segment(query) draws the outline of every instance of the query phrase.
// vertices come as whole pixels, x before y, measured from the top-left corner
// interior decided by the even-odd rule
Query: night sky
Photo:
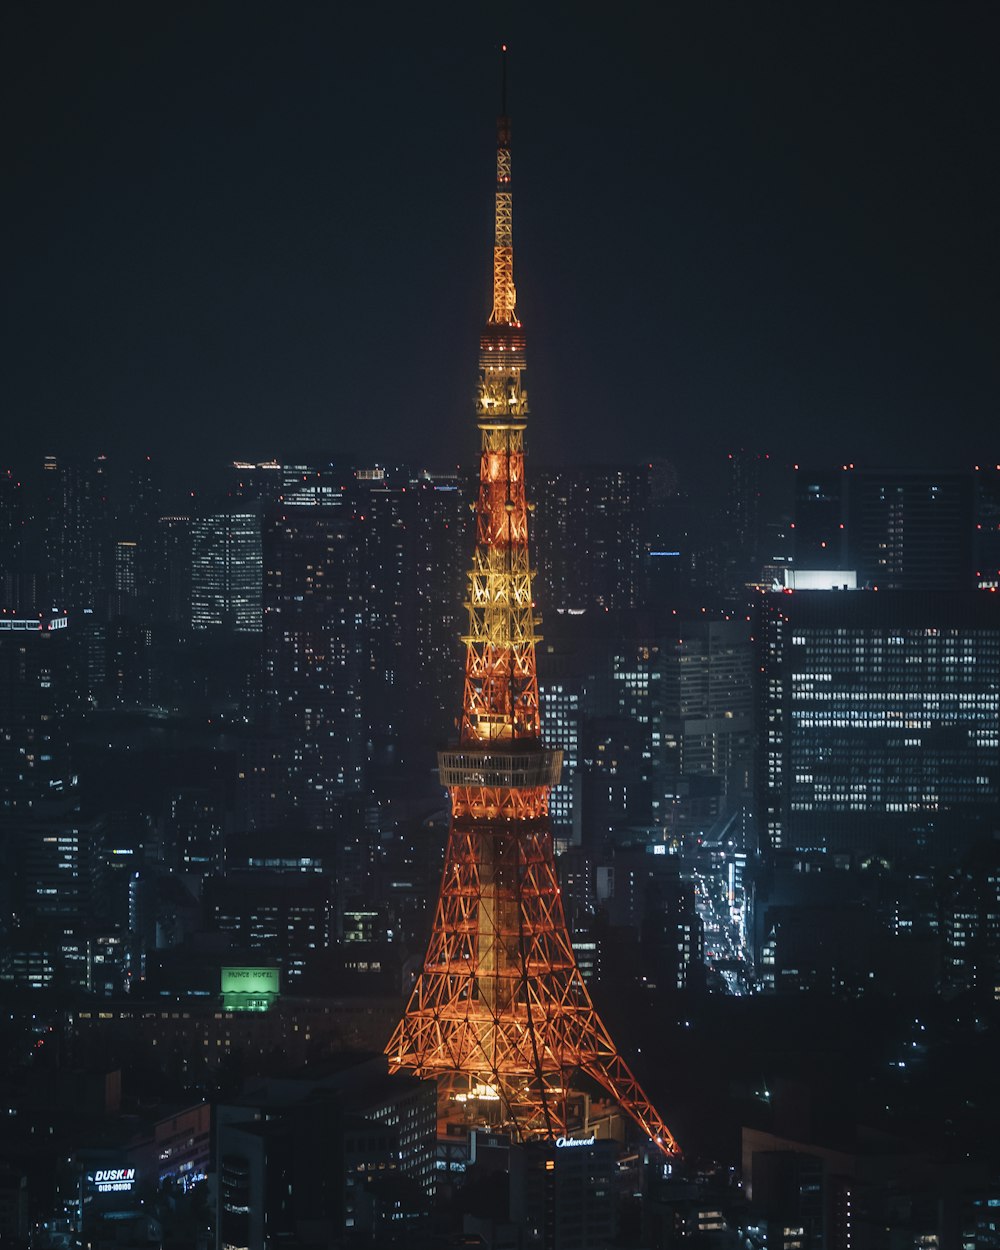
[[[479,327],[489,307],[498,43],[509,42],[518,306],[529,340],[530,445],[537,461],[710,460],[739,445],[797,461],[965,465],[1000,456],[996,424],[998,369],[998,11],[996,5],[701,3],[373,6],[362,11],[339,4],[7,4],[0,18],[5,134],[3,462],[47,452],[149,452],[173,464],[340,449],[387,462],[468,463],[478,445],[471,414]]]

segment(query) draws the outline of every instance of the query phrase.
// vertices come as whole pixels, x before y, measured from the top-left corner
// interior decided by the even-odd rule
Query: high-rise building
[[[100,455],[89,461],[59,460],[52,456],[44,457],[41,478],[40,518],[45,531],[47,596],[50,604],[62,609],[95,609],[104,612],[107,588],[112,509],[108,459]]]
[[[794,557],[796,568],[815,570],[836,570],[854,568],[853,553],[848,549],[849,498],[848,487],[851,480],[847,468],[797,469],[795,484]]]
[[[188,626],[192,620],[192,522],[188,515],[167,515],[158,518],[156,539],[155,610],[157,618],[174,624]]]
[[[101,819],[83,820],[74,803],[64,802],[50,806],[44,816],[17,824],[18,913],[22,922],[73,922],[78,925],[89,925],[99,912],[104,881],[104,825]]]
[[[73,784],[66,721],[73,699],[69,621],[65,615],[24,618],[5,613],[0,614],[0,815],[24,814],[50,799],[66,796]]]
[[[283,466],[276,460],[255,463],[238,460],[228,465],[226,491],[230,498],[241,501],[246,505],[272,506],[277,503],[282,493],[283,481]]]
[[[666,633],[660,645],[659,668],[662,680],[658,722],[652,730],[651,750],[662,762],[663,805],[659,812],[667,828],[674,833],[706,832],[750,792],[754,728],[753,650],[749,623],[742,619],[677,618],[675,633]]]
[[[797,469],[795,509],[795,566],[800,569],[855,569],[859,586],[877,586],[880,590],[969,589],[974,585],[974,486],[972,473],[860,469],[851,464],[837,469]]]
[[[148,455],[128,465],[122,483],[113,521],[112,565],[110,614],[136,614],[148,622],[157,607],[154,593],[159,563],[158,536],[158,519],[161,513],[161,488],[159,468]]]
[[[539,564],[537,594],[546,611],[611,610],[637,607],[641,599],[645,550],[642,522],[649,499],[649,467],[595,466],[540,471],[536,474],[533,521]]]
[[[539,684],[540,702],[550,740],[555,748],[562,751],[563,768],[559,783],[552,787],[550,799],[550,817],[557,850],[567,849],[571,845],[580,845],[582,838],[582,775],[583,709],[587,695],[580,682],[568,674]]]
[[[977,587],[991,590],[1000,589],[1000,465],[976,466],[975,479],[975,579]]]
[[[408,661],[412,594],[410,579],[413,535],[413,505],[417,495],[402,484],[391,483],[383,470],[359,470],[353,491],[356,540],[358,544],[359,590],[364,613],[363,625],[365,644],[363,696],[367,732],[374,738],[394,738],[399,734],[405,709],[404,670]]]
[[[704,978],[704,924],[697,911],[693,884],[674,875],[662,875],[648,883],[644,900],[640,949],[646,983],[665,990],[683,991],[699,987]]]
[[[149,705],[152,681],[151,666],[151,653],[152,633],[150,627],[131,617],[118,614],[104,627],[105,639],[104,700],[115,707],[140,707]]]
[[[25,552],[28,524],[28,513],[23,483],[11,469],[0,471],[0,609],[24,615],[36,610],[37,600],[35,581],[25,563]]]
[[[564,844],[574,830],[596,849],[618,830],[653,825],[666,836],[708,831],[748,793],[752,754],[753,680],[754,655],[748,621],[640,610],[632,613],[560,615],[551,618],[539,659],[541,690],[554,745],[572,753],[572,770],[552,792],[552,816],[556,835]]]
[[[762,525],[762,474],[766,455],[741,448],[728,454],[728,474],[726,507],[727,545],[738,576],[756,576]]]
[[[280,467],[281,490],[280,501],[287,505],[298,506],[317,506],[338,507],[350,499],[356,473],[353,462],[349,457],[327,453],[318,453],[289,462],[285,462]]]
[[[298,872],[232,871],[224,877],[209,878],[204,885],[204,906],[207,923],[214,930],[229,934],[237,949],[254,951],[279,961],[288,982],[301,976],[311,958],[332,944],[334,931],[333,880],[325,875]]]
[[[935,590],[951,588],[962,591],[973,585],[973,481],[970,473],[878,471],[856,472],[851,483],[851,515],[849,538],[861,584],[877,585],[881,589]]]
[[[413,596],[414,655],[418,657],[416,672],[408,672],[407,683],[411,682],[415,727],[431,747],[444,741],[455,732],[455,709],[462,687],[461,629],[465,594],[464,578],[453,557],[454,550],[467,538],[470,524],[467,483],[463,475],[422,473],[413,477],[406,489],[414,495]]]
[[[276,734],[284,753],[282,797],[287,809],[274,815],[286,823],[290,810],[298,814],[299,827],[318,829],[333,827],[343,798],[358,793],[362,788],[366,735],[362,698],[364,658],[363,603],[360,591],[357,523],[340,508],[283,505],[266,519],[264,538],[264,711],[267,727]]]
[[[261,546],[261,515],[256,509],[243,508],[221,511],[212,511],[193,519],[191,526],[191,622],[193,629],[220,628],[237,632],[259,632],[261,628],[262,563]]]
[[[973,591],[960,594],[871,591],[776,592],[763,597],[759,644],[757,807],[761,844],[766,849],[813,848],[875,850],[937,858],[991,828],[1000,791],[1000,611],[996,596]]]

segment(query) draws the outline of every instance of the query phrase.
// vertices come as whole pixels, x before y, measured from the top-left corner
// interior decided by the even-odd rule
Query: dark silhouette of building
[[[645,551],[643,520],[649,497],[649,467],[599,465],[582,468],[543,470],[533,476],[533,529],[539,565],[537,597],[545,612],[594,609],[607,610],[634,608],[641,602]]]
[[[284,505],[266,519],[264,539],[264,646],[263,709],[266,726],[275,734],[282,754],[283,773],[273,820],[285,820],[289,811],[298,812],[297,827],[321,829],[332,825],[343,797],[361,791],[366,737],[362,696],[365,644],[356,524],[339,508]]]
[[[71,787],[70,747],[66,719],[74,700],[70,621],[65,614],[24,617],[4,612],[0,616],[0,815],[24,814],[48,800],[66,794]]]
[[[384,1059],[350,1063],[324,1077],[262,1082],[246,1091],[238,1101],[217,1109],[217,1169],[219,1180],[217,1245],[262,1248],[287,1237],[289,1244],[340,1244],[343,1239],[375,1238],[374,1244],[385,1244],[385,1238],[426,1211],[434,1179],[436,1095],[433,1084],[403,1074],[388,1076]]]
[[[969,589],[974,585],[974,484],[972,474],[960,472],[859,469],[852,465],[838,469],[798,469],[796,476],[795,513],[795,566],[802,569],[855,569],[860,586],[877,586],[880,590]]]
[[[110,546],[112,535],[112,506],[109,464],[107,456],[99,455],[91,460],[58,459],[47,455],[43,461],[38,506],[40,523],[44,533],[45,587],[43,602],[65,610],[93,609],[106,614],[106,600],[110,582]]]

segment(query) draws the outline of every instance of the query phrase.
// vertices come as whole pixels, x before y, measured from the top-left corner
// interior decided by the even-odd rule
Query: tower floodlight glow
[[[625,1112],[666,1156],[679,1154],[677,1143],[618,1052],[594,1005],[575,961],[557,878],[549,817],[549,790],[559,779],[563,754],[542,744],[535,653],[537,619],[533,604],[524,473],[524,436],[529,410],[523,379],[526,341],[517,314],[513,267],[511,156],[504,68],[502,113],[498,120],[492,310],[481,338],[476,410],[481,452],[475,547],[468,582],[465,676],[459,742],[438,754],[441,781],[450,791],[452,815],[441,887],[425,959],[404,1014],[385,1049],[392,1071],[406,1070],[438,1082],[440,1131],[449,1124],[492,1125],[520,1139],[558,1140],[587,1129],[590,1103],[587,1087]]]

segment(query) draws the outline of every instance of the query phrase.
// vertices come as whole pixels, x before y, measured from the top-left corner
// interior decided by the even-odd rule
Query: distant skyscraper
[[[878,586],[880,590],[969,589],[975,584],[973,567],[974,507],[973,480],[971,473],[859,469],[852,465],[836,469],[798,469],[796,476],[795,513],[795,566],[800,569],[854,569],[860,586]]]
[[[455,707],[462,689],[462,651],[459,639],[464,616],[465,580],[452,553],[465,540],[470,528],[469,496],[464,478],[457,474],[421,474],[412,480],[407,491],[414,492],[413,611],[415,636],[414,653],[420,659],[413,674],[412,706],[418,719],[417,728],[430,748],[455,733]]]
[[[45,529],[47,593],[50,604],[62,609],[94,609],[106,612],[111,514],[110,486],[107,456],[101,455],[89,461],[61,460],[48,456],[44,458],[41,479],[41,519]]]
[[[23,484],[15,473],[10,469],[0,472],[0,609],[27,614],[37,609],[37,598],[34,583],[25,564],[25,542],[27,537],[28,515]]]
[[[750,790],[754,725],[753,651],[749,623],[744,620],[677,619],[676,637],[668,634],[661,643],[659,666],[662,677],[658,723],[654,728],[653,749],[662,761],[662,786],[667,793],[661,809],[666,826],[675,833],[707,832],[720,817],[731,811]]]
[[[970,473],[927,472],[913,473],[864,471],[856,474],[851,484],[851,528],[848,539],[855,554],[859,581],[885,589],[967,589],[973,585],[973,481]]]
[[[654,826],[673,834],[707,831],[747,793],[752,755],[753,653],[748,622],[641,611],[615,614],[596,613],[555,617],[539,650],[540,686],[554,744],[570,752],[575,765],[566,783],[552,789],[552,812],[563,842],[576,830],[601,845],[609,833],[622,827]]]
[[[298,814],[303,828],[331,828],[341,800],[361,790],[365,750],[362,687],[364,657],[363,608],[360,586],[357,524],[339,508],[283,507],[267,518],[264,537],[264,699],[266,723],[278,736],[285,754],[282,796]]]
[[[105,697],[110,704],[125,707],[149,706],[151,687],[151,647],[152,637],[150,627],[137,620],[117,614],[104,628],[105,643],[104,672]]]
[[[642,517],[644,572],[641,601],[644,606],[660,605],[672,608],[685,600],[692,587],[694,569],[698,561],[696,510],[690,496],[680,493],[678,472],[669,461],[653,461],[649,471],[649,498]]]
[[[262,584],[261,519],[258,510],[246,508],[211,512],[192,520],[191,623],[194,629],[223,628],[238,632],[258,632],[261,628],[261,588]]]
[[[323,455],[310,457],[302,461],[283,463],[280,472],[281,487],[280,498],[285,504],[293,506],[339,506],[350,493],[355,477],[353,465],[344,459]]]
[[[1000,465],[977,466],[975,477],[975,582],[978,587],[988,589],[1000,589]]]
[[[155,612],[157,618],[176,624],[190,625],[192,618],[192,522],[189,516],[169,515],[158,518],[156,539]]]
[[[694,885],[675,876],[663,876],[648,882],[640,931],[643,969],[647,981],[664,990],[687,990],[699,987],[704,979],[704,924],[697,911]]]
[[[405,714],[409,695],[402,674],[410,666],[409,632],[412,616],[413,589],[411,581],[414,536],[413,517],[417,493],[399,484],[390,485],[383,471],[361,470],[353,489],[356,540],[359,548],[359,588],[363,604],[365,648],[363,695],[367,730],[376,738],[397,736]]]
[[[113,522],[112,566],[110,614],[135,614],[148,621],[156,608],[155,593],[158,569],[158,519],[161,513],[161,489],[159,469],[147,455],[129,465],[120,486],[120,495]]]
[[[589,609],[613,610],[639,606],[645,554],[643,522],[649,498],[649,467],[596,466],[592,467],[541,471],[536,474],[534,523],[539,560],[538,600],[544,612]]]
[[[766,458],[764,454],[742,448],[728,455],[729,477],[727,495],[727,543],[738,568],[752,572],[757,560],[761,528],[762,468]]]
[[[796,469],[794,537],[794,561],[797,569],[834,570],[854,568],[853,556],[848,549],[849,498],[848,489],[850,479],[847,470],[839,468],[833,469]]]
[[[301,975],[312,955],[330,946],[333,939],[333,910],[334,879],[324,874],[296,872],[232,871],[225,877],[218,876],[207,879],[204,889],[206,919],[212,929],[231,934],[236,948],[257,951],[280,962],[288,981]]]
[[[73,689],[68,622],[66,615],[26,618],[0,613],[0,814],[19,815],[32,811],[47,800],[65,795],[72,786],[66,716],[72,704]]]
[[[227,493],[232,499],[242,501],[247,504],[259,504],[266,507],[274,505],[281,496],[283,481],[283,466],[275,460],[257,463],[242,461],[234,461],[228,466],[227,479]]]
[[[51,806],[45,818],[20,825],[17,833],[19,914],[22,921],[72,922],[85,927],[93,923],[104,879],[104,829],[101,820],[84,821],[71,802]]]

